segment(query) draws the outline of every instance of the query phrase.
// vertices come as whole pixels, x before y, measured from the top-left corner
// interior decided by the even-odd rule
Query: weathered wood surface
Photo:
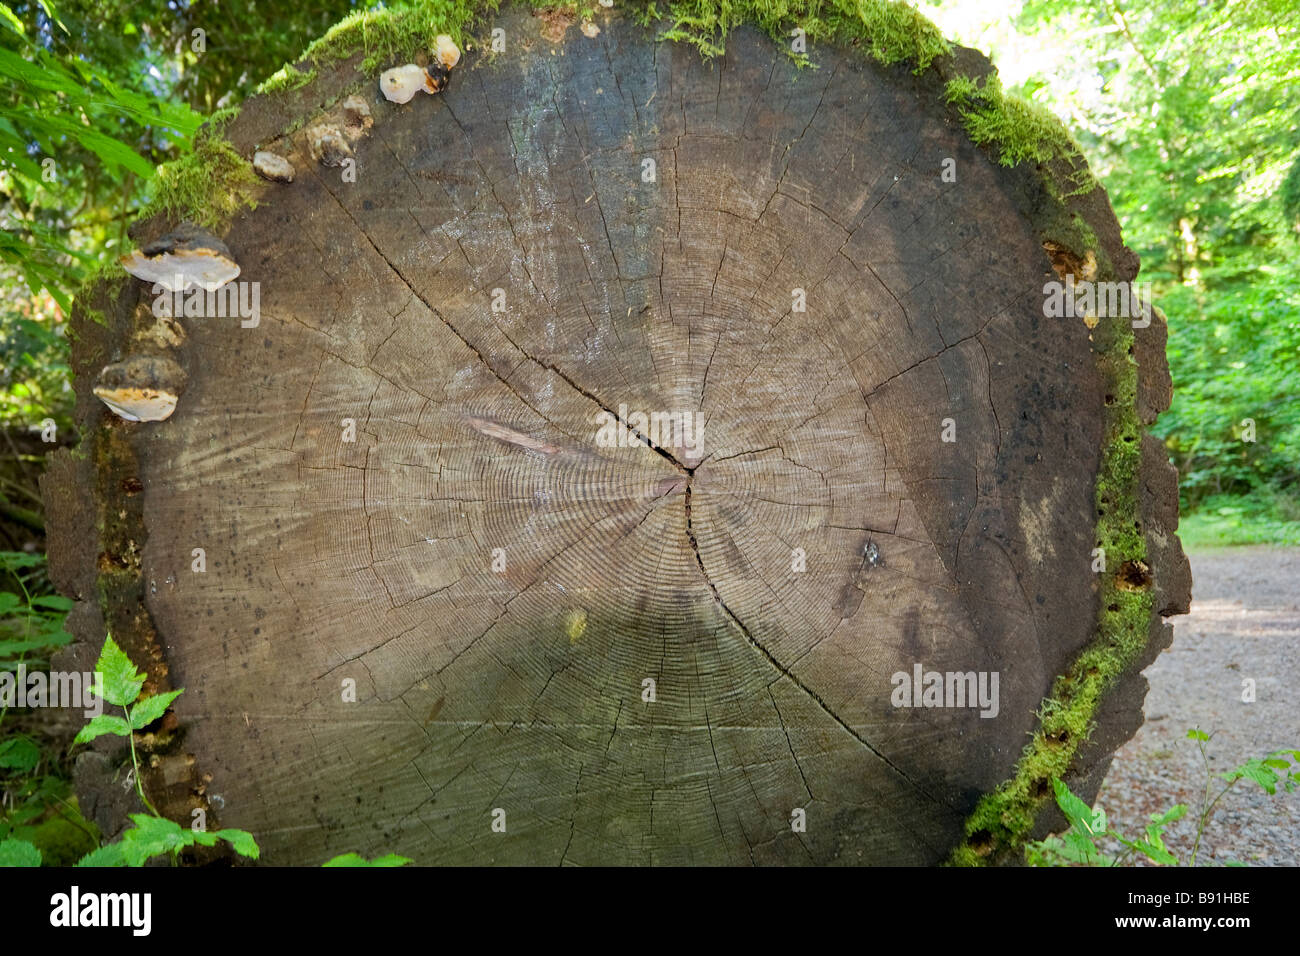
[[[83,601],[73,619],[91,655],[107,625],[182,694],[173,711],[182,736],[150,782],[179,818],[192,803],[258,836],[267,863],[313,864],[341,851],[400,852],[422,863],[937,863],[950,853],[976,800],[1010,775],[1052,681],[1097,629],[1094,497],[1104,391],[1083,322],[1043,317],[1042,283],[1056,277],[1031,220],[1042,186],[1033,171],[1002,169],[947,120],[929,82],[828,48],[802,73],[765,36],[742,28],[715,63],[620,19],[549,44],[526,14],[504,13],[511,45],[493,61],[468,51],[444,92],[395,107],[365,85],[376,125],[356,146],[356,183],[310,160],[303,131],[278,144],[299,170],[294,184],[273,184],[223,238],[261,296],[260,326],[242,329],[238,319],[182,320],[188,389],[166,423],[119,423],[88,394],[95,372],[121,352],[142,285],[132,281],[107,307],[108,327],[80,322],[78,391],[94,464],[64,459],[50,477],[56,573]],[[892,707],[892,674],[925,670],[999,673],[998,712]],[[702,449],[598,446],[598,412],[628,410],[700,413]],[[1168,543],[1160,612],[1185,603],[1172,480],[1156,447],[1149,451],[1144,523]],[[1111,752],[1137,725],[1145,683],[1133,676],[1112,696],[1077,777],[1094,791]],[[290,118],[255,100],[229,133],[248,156]],[[1143,341],[1143,397],[1156,411],[1168,401],[1160,324]],[[1090,199],[1102,244],[1131,274],[1135,269],[1100,190]],[[88,759],[85,778],[110,815],[112,788]],[[956,159],[957,183],[940,180],[943,159]],[[807,832],[792,832],[792,809],[806,809]],[[206,573],[191,571],[193,548],[205,549]],[[956,442],[940,441],[944,418],[956,421]],[[505,809],[507,831],[492,832],[492,810]],[[1151,654],[1168,638],[1157,620]]]

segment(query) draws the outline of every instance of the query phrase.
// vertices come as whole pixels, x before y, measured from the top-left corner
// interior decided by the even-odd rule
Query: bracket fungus
[[[253,165],[256,172],[264,178],[273,181],[292,184],[296,170],[290,161],[284,157],[269,151],[257,150],[253,158]]]
[[[165,421],[173,412],[186,385],[186,375],[182,368],[171,359],[154,355],[136,355],[105,367],[101,372],[92,392],[117,415],[128,422]]]
[[[169,292],[183,292],[195,286],[214,292],[239,275],[240,269],[226,245],[214,236],[187,221],[171,232],[120,259],[120,263],[127,272],[144,281],[157,283]]]

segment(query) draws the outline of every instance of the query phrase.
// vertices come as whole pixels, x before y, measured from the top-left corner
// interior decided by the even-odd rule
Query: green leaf
[[[1253,761],[1242,768],[1246,777],[1256,783],[1271,795],[1275,794],[1278,777],[1270,768],[1264,766],[1262,762]]]
[[[1112,861],[1098,850],[1094,838],[1088,834],[1072,829],[1061,836],[1062,844],[1060,851],[1063,858],[1070,862],[1092,865],[1107,865]]]
[[[52,4],[47,0],[39,0],[40,5],[48,17],[63,30],[64,33],[68,33],[69,31],[59,18]]]
[[[194,844],[209,847],[215,846],[217,839],[214,834],[204,830],[195,830],[191,828],[192,839]]]
[[[61,646],[71,639],[70,635],[62,633],[56,635],[41,634],[29,639],[9,641],[0,641],[0,657],[15,657],[28,654],[44,649]]]
[[[125,856],[121,841],[100,847],[83,856],[75,866],[79,867],[124,867],[129,865]]]
[[[1061,853],[1062,842],[1058,837],[1049,836],[1043,840],[1030,843],[1025,846],[1026,865],[1037,867],[1060,866],[1066,863]]]
[[[66,70],[60,69],[57,63],[50,69],[27,60],[9,50],[0,48],[0,75],[11,82],[29,87],[30,89],[64,93],[74,97],[82,95],[84,90]],[[49,122],[49,117],[31,117],[33,122]]]
[[[47,607],[59,611],[70,611],[74,606],[75,602],[70,599],[60,595],[43,595],[35,598],[31,601],[32,607]]]
[[[42,860],[42,854],[31,842],[10,838],[0,842],[0,867],[40,867]]]
[[[14,551],[2,551],[0,555],[0,570],[13,571],[35,568],[44,566],[46,562],[45,554]]]
[[[1154,862],[1161,865],[1177,865],[1178,859],[1161,844],[1156,844],[1148,841],[1140,840],[1133,846]]]
[[[368,861],[355,852],[338,855],[322,865],[323,868],[378,867],[400,867],[412,863],[411,859],[394,854],[390,854]]]
[[[124,718],[116,715],[102,714],[93,718],[83,727],[79,731],[74,739],[73,744],[87,743],[103,735],[112,734],[119,736],[128,736],[131,731],[130,726]]]
[[[1277,773],[1267,765],[1266,760],[1252,759],[1228,772],[1216,776],[1230,783],[1240,779],[1249,779],[1257,784],[1271,795],[1276,793],[1278,778]]]
[[[130,710],[131,727],[135,729],[141,729],[161,717],[173,701],[183,692],[183,688],[178,690],[156,695],[152,695],[144,698]]]
[[[1204,742],[1208,742],[1210,739],[1209,735],[1198,729],[1189,729],[1187,732],[1187,738]]]
[[[25,29],[22,23],[18,18],[6,4],[0,4],[0,19],[9,27],[14,30],[21,36],[25,36]]]
[[[1184,817],[1188,811],[1188,805],[1178,804],[1172,807],[1164,813],[1159,815],[1153,814],[1149,816],[1154,825],[1162,827]]]
[[[1177,865],[1177,857],[1166,848],[1161,830],[1170,823],[1183,817],[1187,811],[1187,806],[1179,804],[1164,813],[1150,815],[1151,822],[1145,829],[1145,839],[1129,840],[1117,834],[1112,834],[1122,845],[1142,854],[1159,865]]]
[[[135,701],[145,680],[145,675],[136,671],[135,665],[110,637],[106,637],[96,667],[97,676],[102,677],[102,687],[98,689],[98,695],[111,704],[126,707]]]
[[[27,736],[18,736],[0,742],[0,769],[15,771],[22,773],[30,773],[38,765],[41,755],[40,747]]]
[[[1085,835],[1092,836],[1103,834],[1106,830],[1106,818],[1104,812],[1099,808],[1095,810],[1091,808],[1080,798],[1073,794],[1060,778],[1053,778],[1053,785],[1057,804],[1066,818],[1077,831]]]
[[[76,137],[80,144],[93,152],[108,165],[122,167],[145,179],[151,178],[155,170],[155,166],[130,147],[108,136],[93,130],[83,129],[77,132]]]
[[[228,828],[216,831],[213,835],[228,842],[239,855],[253,859],[258,859],[260,855],[260,849],[253,836],[246,831],[238,829]]]
[[[46,619],[41,625],[38,639],[42,641],[45,647],[52,648],[63,646],[71,642],[73,636],[62,628],[62,618],[57,619]]]
[[[130,818],[136,826],[124,833],[121,840],[122,850],[128,866],[141,866],[150,858],[165,853],[174,853],[196,842],[194,833],[171,820],[146,814],[132,814]]]

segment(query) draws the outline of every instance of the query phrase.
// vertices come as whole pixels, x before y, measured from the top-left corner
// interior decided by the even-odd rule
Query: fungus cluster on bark
[[[91,391],[116,415],[129,422],[157,422],[171,417],[188,381],[183,368],[171,357],[184,340],[184,329],[167,307],[151,318],[144,317],[128,346],[136,351],[102,368]],[[210,293],[220,290],[240,274],[240,268],[223,241],[191,223],[182,223],[178,228],[121,258],[120,263],[130,275],[147,283],[153,291],[165,293],[154,300],[166,304],[169,300],[167,293],[182,294],[196,290]]]
[[[400,104],[409,103],[420,91],[432,94],[440,92],[446,85],[451,71],[460,61],[460,50],[449,36],[439,35],[435,41],[432,61],[426,66],[412,63],[394,67],[383,72],[380,78],[380,90],[388,101]]]

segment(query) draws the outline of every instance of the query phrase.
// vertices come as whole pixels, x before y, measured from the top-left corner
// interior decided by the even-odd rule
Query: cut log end
[[[1176,479],[1141,428],[1169,403],[1162,325],[1049,317],[1042,289],[1053,280],[1130,283],[1137,271],[1102,190],[1063,200],[1055,168],[1005,167],[969,141],[939,95],[952,61],[918,77],[827,47],[809,72],[751,27],[736,29],[715,62],[606,13],[597,31],[561,30],[558,56],[529,12],[509,8],[492,24],[521,39],[493,57],[435,46],[432,62],[459,75],[434,98],[385,71],[370,134],[370,109],[295,116],[269,98],[250,102],[228,133],[244,155],[282,135],[277,152],[320,160],[231,227],[223,242],[260,292],[260,320],[188,319],[176,347],[190,378],[183,411],[147,432],[100,428],[88,383],[141,332],[138,283],[105,297],[106,327],[81,319],[75,357],[89,455],[51,472],[52,564],[65,591],[84,599],[76,633],[97,649],[105,621],[136,659],[185,692],[175,704],[186,770],[152,784],[175,814],[197,805],[259,837],[266,862],[314,864],[337,852],[398,852],[424,863],[929,863],[1001,860],[1044,824],[1050,772],[1094,793],[1110,755],[1141,719],[1142,667],[1168,638],[1160,617],[1186,607],[1188,580],[1176,536]],[[340,99],[375,83],[345,64],[315,81]],[[89,532],[108,564],[70,553]],[[1082,709],[1095,680],[1108,689],[1100,712]],[[96,532],[87,511],[124,516]],[[356,176],[329,168],[345,148]]]

